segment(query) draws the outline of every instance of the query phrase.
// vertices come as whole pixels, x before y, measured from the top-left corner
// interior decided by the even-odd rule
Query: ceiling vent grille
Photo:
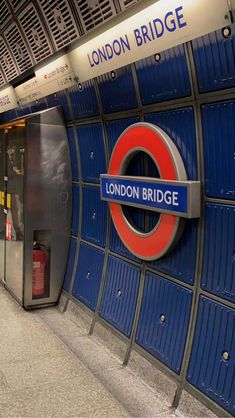
[[[24,3],[26,3],[26,0],[9,0],[10,3],[12,8],[13,8],[14,12],[18,11],[21,6],[23,6]]]
[[[116,13],[115,7],[112,0],[74,0],[78,11],[79,17],[82,23],[85,32],[87,32],[107,21],[115,15]]]
[[[72,12],[68,4],[65,0],[38,0],[40,7],[45,18],[51,34],[53,38],[57,51],[78,38],[79,38],[79,33],[75,21],[73,17]]]
[[[138,0],[119,0],[120,6],[122,11],[123,11],[130,7],[138,2]]]
[[[0,30],[9,22],[12,16],[11,13],[10,9],[6,2],[7,1],[1,0],[0,3]]]
[[[14,22],[4,33],[6,39],[10,47],[14,57],[21,72],[25,71],[33,65],[33,63],[29,54],[26,46],[19,29],[16,23]]]
[[[0,86],[4,86],[2,85],[6,84],[1,70],[0,71]]]
[[[0,64],[5,75],[6,80],[9,81],[13,79],[19,75],[18,71],[15,65],[10,52],[7,47],[2,37],[0,37]]]
[[[18,19],[30,46],[32,52],[36,63],[40,62],[42,60],[52,54],[52,49],[46,35],[46,33],[39,18],[38,14],[32,2],[23,10],[23,12],[19,14]]]

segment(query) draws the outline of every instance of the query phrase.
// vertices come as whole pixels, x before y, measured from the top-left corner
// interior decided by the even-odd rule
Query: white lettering
[[[110,183],[106,183],[105,186],[105,190],[107,195],[113,195],[123,197],[127,196],[129,198],[139,199],[140,190],[138,186],[132,186],[130,185],[126,186],[122,184]]]
[[[179,206],[178,197],[178,192],[173,192],[173,202],[172,202],[174,206]]]
[[[163,191],[160,189],[148,187],[144,187],[140,188],[139,186],[128,185],[115,183],[109,182],[111,183],[105,182],[105,189],[106,195],[110,195],[120,197],[126,197],[130,199],[135,199],[139,200],[140,198],[144,201],[151,202],[158,204],[163,204],[175,206],[179,206],[179,193],[176,191],[167,190]],[[140,190],[141,192],[141,198],[140,195]]]

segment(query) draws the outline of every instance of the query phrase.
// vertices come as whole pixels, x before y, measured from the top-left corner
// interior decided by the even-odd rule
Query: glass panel
[[[22,302],[23,286],[23,238],[24,232],[23,209],[23,194],[24,172],[24,152],[25,128],[20,126],[15,126],[8,130],[7,138],[6,163],[8,180],[7,184],[8,204],[8,209],[6,225],[7,229],[6,238],[6,284],[14,293],[17,298]]]
[[[6,150],[6,144],[5,146],[6,136],[4,132],[5,131],[0,131],[0,280],[4,282],[5,272],[5,219],[6,217],[4,213],[4,198],[5,186],[4,177],[6,173],[5,174]]]

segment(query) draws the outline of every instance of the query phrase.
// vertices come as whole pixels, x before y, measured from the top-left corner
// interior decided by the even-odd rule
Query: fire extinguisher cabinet
[[[57,303],[62,288],[67,262],[70,237],[71,213],[71,167],[69,153],[68,142],[62,109],[58,107],[38,112],[10,122],[0,127],[0,280],[21,305],[28,309]]]

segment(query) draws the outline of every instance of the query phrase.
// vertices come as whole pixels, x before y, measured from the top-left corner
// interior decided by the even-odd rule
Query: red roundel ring
[[[160,174],[160,179],[184,181],[187,177],[183,162],[178,150],[173,142],[170,138],[163,130],[156,126],[148,123],[138,123],[127,128],[119,138],[115,146],[110,160],[109,171],[109,175],[124,175],[127,167],[130,161],[136,153],[142,151],[148,154],[155,163]],[[112,218],[116,229],[122,241],[131,253],[144,260],[154,260],[159,258],[166,254],[174,245],[177,241],[182,230],[182,221],[178,216],[162,213],[156,226],[151,232],[145,233],[135,230],[126,218],[123,212],[121,204],[110,202],[109,204]]]

